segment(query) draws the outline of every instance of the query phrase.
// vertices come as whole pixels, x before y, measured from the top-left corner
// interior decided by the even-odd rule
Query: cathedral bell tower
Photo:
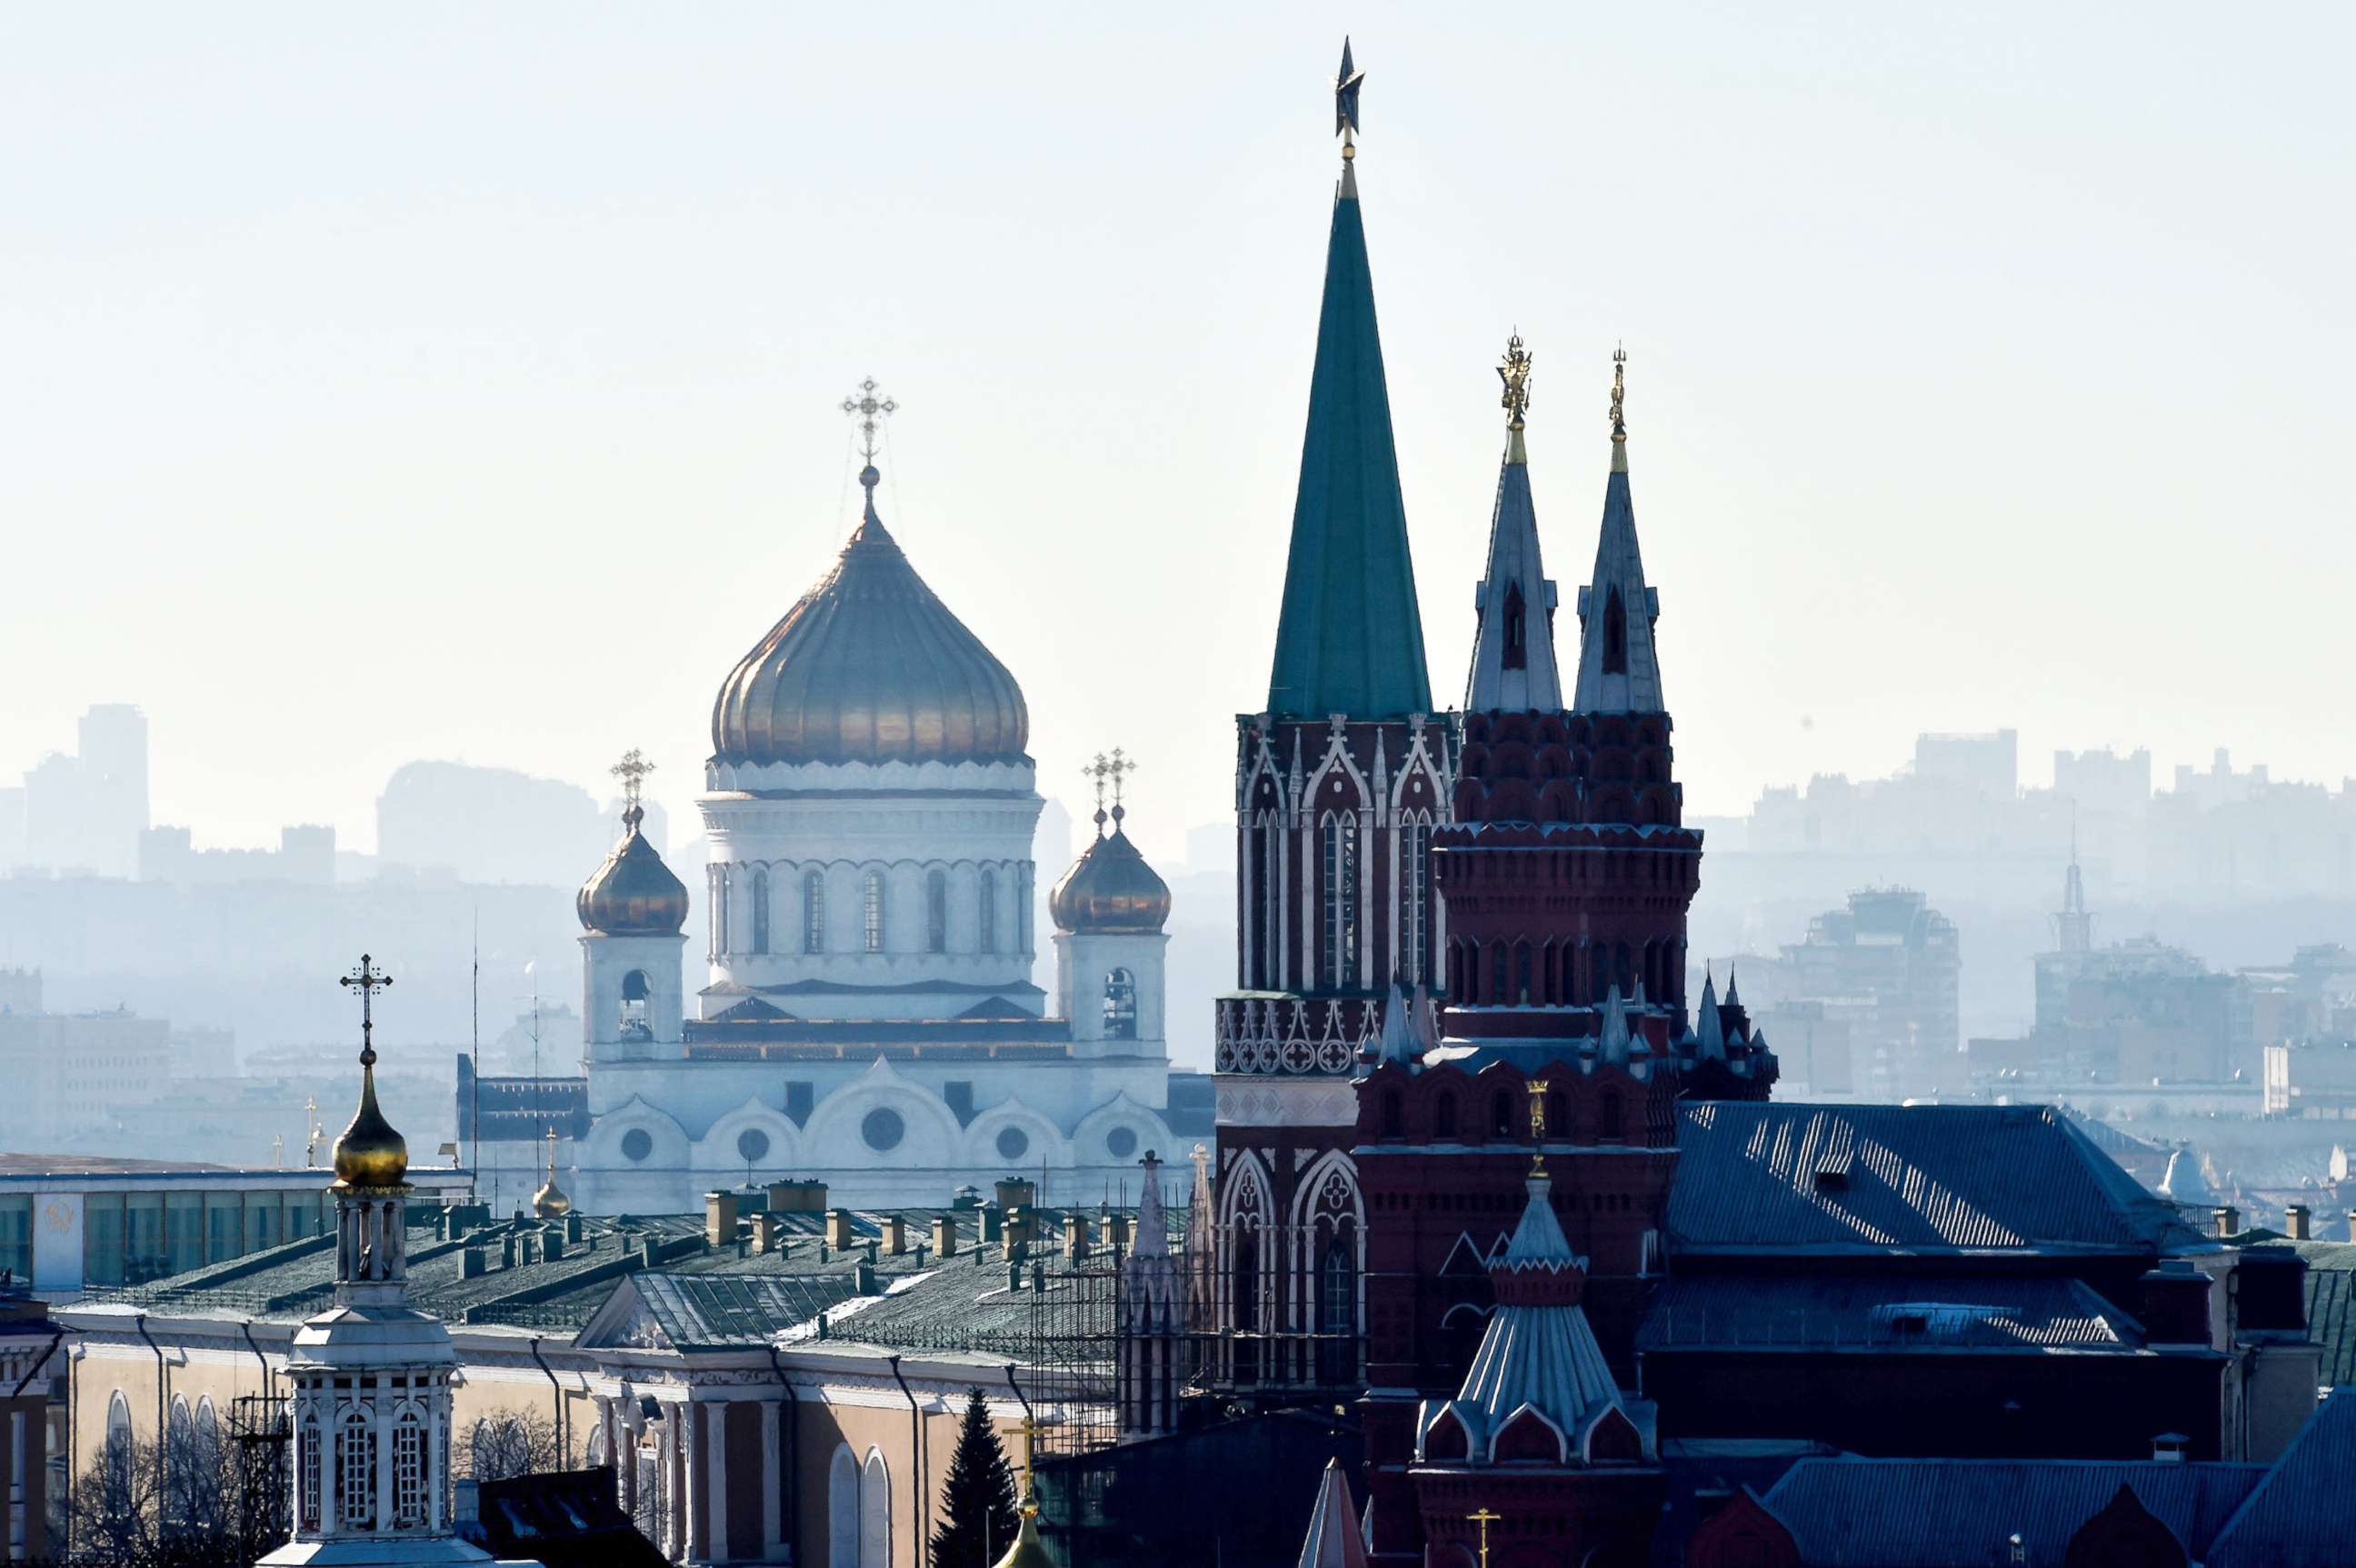
[[[1448,724],[1433,711],[1355,170],[1362,81],[1346,46],[1333,91],[1343,169],[1334,194],[1307,420],[1267,704],[1237,721],[1237,985],[1216,1002],[1215,1042],[1225,1321],[1237,1334],[1237,1380],[1303,1389],[1347,1386],[1357,1377],[1355,1283],[1361,1259],[1355,1174],[1347,1154],[1355,1107],[1349,1079],[1381,1038],[1386,995],[1430,983],[1443,942],[1426,872],[1430,834],[1447,817],[1452,770]]]
[[[1136,766],[1117,748],[1108,757],[1100,754],[1087,771],[1096,783],[1098,836],[1051,891],[1049,908],[1055,924],[1059,1015],[1069,1020],[1076,1054],[1086,1056],[1166,1056],[1164,969],[1169,939],[1162,929],[1173,908],[1169,886],[1143,858],[1125,832],[1122,780]]]
[[[576,896],[576,912],[584,928],[584,1058],[588,1063],[680,1055],[682,1036],[684,925],[689,913],[687,890],[641,833],[643,781],[654,767],[634,747],[610,770],[623,780],[626,797],[623,836]]]

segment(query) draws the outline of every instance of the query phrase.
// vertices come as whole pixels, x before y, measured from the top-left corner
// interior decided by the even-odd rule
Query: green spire
[[[1316,355],[1268,710],[1278,715],[1386,717],[1432,710],[1359,199],[1347,166],[1333,210]]]

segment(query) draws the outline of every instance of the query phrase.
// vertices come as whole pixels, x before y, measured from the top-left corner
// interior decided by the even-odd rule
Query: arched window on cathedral
[[[926,880],[926,952],[942,955],[948,951],[948,893],[946,873],[935,868],[928,873]]]
[[[1514,1097],[1509,1090],[1499,1090],[1492,1095],[1490,1136],[1502,1140],[1511,1138],[1515,1134]]]
[[[1434,1103],[1433,1128],[1435,1138],[1442,1140],[1452,1140],[1458,1132],[1456,1101],[1453,1094],[1442,1093],[1437,1097]]]
[[[751,880],[752,951],[755,954],[766,955],[770,950],[770,883],[766,869],[756,869]]]
[[[620,993],[620,1015],[618,1021],[618,1038],[625,1040],[648,1040],[653,1037],[648,1012],[650,985],[645,971],[633,969],[623,976]]]
[[[1491,944],[1489,954],[1489,989],[1484,1000],[1495,1004],[1507,1004],[1513,1000],[1510,991],[1512,979],[1507,948],[1501,939]]]
[[[1505,599],[1502,666],[1508,670],[1526,669],[1526,606],[1518,581],[1509,585]]]
[[[726,865],[713,865],[707,868],[710,912],[711,956],[716,960],[729,952],[729,929],[727,918],[727,906],[729,888]]]
[[[1627,636],[1626,609],[1620,588],[1615,585],[1609,590],[1604,612],[1602,672],[1606,674],[1627,674]]]
[[[1248,983],[1262,988],[1272,986],[1276,967],[1269,957],[1278,944],[1277,913],[1269,872],[1273,827],[1257,822],[1248,832],[1250,872],[1250,907],[1258,938],[1250,953],[1252,971]]]
[[[816,868],[805,873],[803,880],[803,949],[806,953],[818,954],[826,951],[826,898],[824,874]]]
[[[1601,1098],[1599,1109],[1599,1137],[1608,1141],[1617,1141],[1624,1137],[1624,1121],[1622,1099],[1616,1091],[1606,1091]]]
[[[322,1472],[321,1430],[316,1409],[305,1412],[297,1438],[298,1451],[298,1528],[316,1530],[319,1528]]]
[[[405,1410],[396,1423],[393,1436],[394,1495],[394,1526],[398,1529],[412,1529],[425,1524],[428,1496],[424,1427],[417,1409]]]
[[[1103,998],[1103,1017],[1104,1037],[1114,1040],[1134,1040],[1137,1036],[1137,1004],[1136,983],[1133,973],[1128,968],[1115,967],[1108,973]]]
[[[1319,1261],[1317,1308],[1319,1338],[1318,1363],[1320,1382],[1330,1389],[1351,1382],[1356,1367],[1356,1273],[1352,1231],[1345,1228],[1335,1230]]]
[[[885,887],[884,873],[879,869],[872,869],[864,874],[862,883],[862,934],[863,950],[869,953],[881,952],[884,946]]]
[[[1405,983],[1410,985],[1425,981],[1428,963],[1427,949],[1430,824],[1418,815],[1404,822],[1399,830],[1400,878],[1400,938],[1398,949]]]
[[[995,953],[997,950],[998,877],[994,868],[985,868],[980,873],[978,911],[978,947],[982,953]]]
[[[1328,983],[1344,988],[1355,983],[1358,940],[1358,902],[1357,826],[1354,813],[1329,815],[1323,824],[1322,889]]]
[[[1538,999],[1534,991],[1532,952],[1529,943],[1526,940],[1517,942],[1514,950],[1515,969],[1515,993],[1511,1001],[1526,1005]]]

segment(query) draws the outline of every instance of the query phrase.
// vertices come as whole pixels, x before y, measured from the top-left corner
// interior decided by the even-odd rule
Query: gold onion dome
[[[339,1185],[350,1187],[391,1188],[404,1184],[408,1160],[405,1139],[389,1123],[380,1109],[373,1082],[374,1052],[371,1047],[362,1053],[363,1080],[360,1102],[355,1118],[333,1145],[333,1164]]]
[[[576,895],[576,913],[585,929],[608,935],[675,935],[682,929],[689,914],[687,889],[639,832],[644,810],[633,802],[624,814],[625,835]]]
[[[1041,1538],[1036,1526],[1036,1506],[1034,1502],[1024,1505],[1021,1516],[1021,1523],[1016,1538],[993,1568],[1058,1568],[1055,1560]]]
[[[1110,811],[1111,832],[1102,832],[1108,815],[1100,811],[1097,818],[1099,834],[1055,886],[1050,897],[1050,912],[1058,929],[1070,933],[1149,933],[1161,931],[1171,912],[1172,899],[1167,883],[1150,866],[1121,828],[1125,809],[1116,804]]]
[[[714,761],[734,763],[1025,762],[1029,720],[1022,692],[1011,673],[923,582],[879,519],[873,505],[877,472],[871,464],[859,477],[869,496],[863,517],[831,571],[738,663],[720,689],[712,721]]]

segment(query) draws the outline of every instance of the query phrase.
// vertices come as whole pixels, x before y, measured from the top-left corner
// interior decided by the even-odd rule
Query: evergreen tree
[[[981,1389],[971,1388],[942,1495],[941,1520],[931,1541],[931,1568],[990,1568],[1012,1541],[1018,1527],[1018,1495],[1013,1470],[992,1427]]]

